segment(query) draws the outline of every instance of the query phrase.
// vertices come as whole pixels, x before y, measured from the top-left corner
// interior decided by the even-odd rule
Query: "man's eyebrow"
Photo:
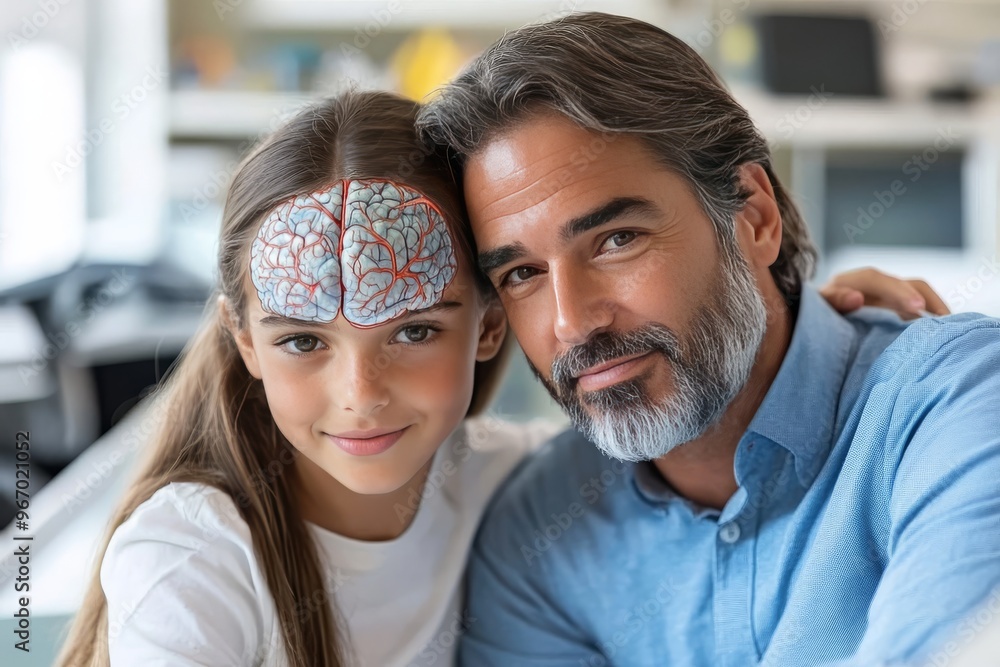
[[[567,241],[596,227],[606,224],[623,215],[639,213],[650,213],[656,211],[657,207],[649,200],[638,197],[619,197],[587,213],[569,221],[564,225],[561,235],[563,240]]]
[[[565,224],[561,233],[562,238],[567,241],[595,227],[606,224],[623,215],[657,211],[656,206],[649,200],[638,197],[619,197],[583,215],[569,221]],[[478,262],[483,273],[489,275],[498,268],[516,260],[528,253],[524,243],[516,242],[479,253]]]
[[[527,254],[527,249],[521,242],[516,242],[511,244],[505,245],[486,251],[479,253],[478,257],[478,261],[481,271],[488,276],[492,271]]]

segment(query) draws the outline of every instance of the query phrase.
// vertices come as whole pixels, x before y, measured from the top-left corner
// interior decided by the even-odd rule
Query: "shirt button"
[[[726,543],[731,544],[736,542],[739,538],[741,534],[741,531],[738,525],[734,522],[730,522],[723,526],[719,534],[720,539]]]

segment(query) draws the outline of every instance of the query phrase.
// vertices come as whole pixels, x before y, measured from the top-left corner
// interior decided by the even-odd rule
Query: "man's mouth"
[[[652,350],[644,353],[619,358],[588,368],[575,376],[580,389],[584,391],[597,391],[632,377],[653,353]]]

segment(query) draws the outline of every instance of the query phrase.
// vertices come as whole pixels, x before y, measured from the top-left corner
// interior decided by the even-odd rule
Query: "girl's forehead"
[[[275,316],[319,323],[332,322],[340,315],[354,327],[373,327],[387,322],[409,311],[422,310],[440,303],[457,273],[455,245],[440,208],[428,197],[410,186],[379,179],[352,180],[344,179],[315,192],[291,198],[274,208],[262,224],[251,246],[249,269],[253,287],[263,311]]]

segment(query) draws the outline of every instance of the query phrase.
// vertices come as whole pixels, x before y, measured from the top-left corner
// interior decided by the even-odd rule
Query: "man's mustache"
[[[670,361],[677,362],[682,358],[680,339],[670,328],[658,323],[649,323],[639,328],[626,332],[607,331],[596,334],[584,343],[568,350],[557,356],[551,365],[551,383],[561,397],[570,396],[575,391],[578,380],[577,376],[592,367],[621,358],[641,355],[651,352],[661,353]]]

